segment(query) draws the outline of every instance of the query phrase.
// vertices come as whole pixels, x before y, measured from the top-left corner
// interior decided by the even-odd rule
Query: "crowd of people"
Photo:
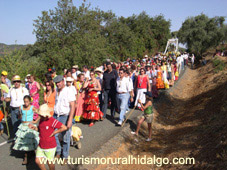
[[[143,59],[139,60],[134,60],[129,58],[124,62],[112,62],[107,59],[102,66],[95,68],[84,65],[80,71],[78,65],[71,66],[72,68],[64,70],[64,75],[57,75],[55,68],[49,69],[45,76],[45,81],[43,84],[35,81],[35,76],[28,74],[25,79],[25,84],[23,84],[20,75],[14,75],[11,82],[7,77],[8,73],[3,70],[1,78],[1,108],[4,107],[3,103],[6,102],[5,110],[10,113],[11,120],[13,127],[13,134],[15,134],[15,140],[13,149],[26,152],[23,164],[28,164],[28,156],[32,151],[36,150],[36,162],[40,169],[45,169],[45,165],[41,164],[41,159],[53,159],[54,157],[61,158],[59,157],[67,158],[69,155],[71,128],[76,122],[89,121],[89,127],[94,126],[97,121],[102,121],[107,118],[115,121],[116,117],[115,112],[119,112],[119,117],[116,125],[122,125],[125,119],[125,114],[132,108],[144,111],[142,119],[138,123],[137,131],[131,133],[138,135],[139,128],[141,123],[146,120],[149,126],[149,136],[147,141],[151,141],[151,125],[153,118],[152,103],[152,99],[158,97],[160,89],[167,89],[177,81],[180,73],[190,61],[193,68],[194,62],[194,55],[190,55],[186,53],[179,55],[172,53],[168,55],[162,55],[159,53],[154,56],[145,55]],[[44,103],[40,104],[40,91],[42,87],[44,91]],[[110,109],[110,115],[106,114],[108,106]],[[49,164],[50,169],[54,169],[54,164]],[[62,137],[62,141],[58,140],[60,132]],[[0,128],[2,134],[3,126],[0,122]]]

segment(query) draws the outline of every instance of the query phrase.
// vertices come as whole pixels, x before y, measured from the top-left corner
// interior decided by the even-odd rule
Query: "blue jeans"
[[[117,98],[119,102],[120,106],[120,115],[119,120],[122,121],[123,121],[124,117],[125,117],[125,113],[127,108],[128,102],[128,94],[130,93],[125,93],[121,94],[117,94]]]
[[[4,130],[4,127],[2,123],[0,123],[0,130]]]
[[[181,67],[183,71],[184,69],[184,62],[185,61],[181,62]]]
[[[68,158],[69,154],[70,143],[71,127],[70,129],[61,133],[62,134],[63,142],[63,158]],[[62,124],[67,125],[68,117],[70,116],[66,115],[63,115],[58,117],[57,114],[53,114],[55,115],[53,117],[57,120],[61,122]],[[57,145],[56,153],[57,155],[61,155],[61,146],[58,136],[60,134],[56,134],[55,136]]]
[[[18,119],[20,114],[19,108],[14,108],[10,107],[11,119],[13,127],[13,132],[14,136],[16,132],[18,128],[18,127],[20,124],[21,123],[21,119]]]

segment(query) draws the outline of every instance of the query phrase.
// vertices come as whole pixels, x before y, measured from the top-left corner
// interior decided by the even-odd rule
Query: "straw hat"
[[[40,106],[39,109],[38,113],[40,116],[47,117],[51,117],[50,111],[51,112],[54,110],[51,108],[49,108],[47,104],[44,104]]]
[[[95,69],[95,72],[101,72],[102,74],[103,70],[99,67]]]
[[[13,79],[13,81],[21,81],[21,79],[19,75],[15,75]]]

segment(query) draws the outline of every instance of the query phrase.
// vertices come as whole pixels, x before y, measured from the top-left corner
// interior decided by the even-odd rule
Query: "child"
[[[30,152],[35,150],[36,149],[39,142],[39,136],[38,132],[31,129],[27,126],[31,123],[31,124],[35,123],[33,120],[33,115],[35,110],[36,110],[31,104],[31,97],[27,95],[25,96],[24,97],[24,106],[23,104],[20,108],[21,115],[20,115],[22,123],[20,124],[16,133],[15,142],[13,149],[15,150],[24,151],[25,151],[25,156],[23,161],[22,164],[25,165],[28,163],[28,158],[27,160],[28,155]]]
[[[50,170],[51,170],[55,169],[55,165],[50,162],[51,161],[54,159],[55,154],[57,145],[56,143],[55,134],[60,133],[68,129],[67,128],[67,127],[57,120],[52,117],[50,113],[51,113],[52,109],[47,106],[49,105],[46,104],[44,104],[40,106],[38,114],[39,114],[40,118],[40,120],[38,128],[35,126],[31,124],[28,126],[32,129],[39,131],[39,135],[40,139],[39,145],[36,152],[36,159],[35,161],[39,168],[43,170],[45,169],[45,165],[46,164],[42,163],[44,158],[48,160],[47,162]]]
[[[138,121],[137,128],[135,132],[132,131],[131,134],[136,135],[138,135],[139,130],[141,125],[144,121],[145,120],[148,124],[148,130],[149,134],[147,139],[145,140],[148,142],[152,140],[151,137],[152,132],[151,127],[151,126],[153,119],[153,113],[152,102],[153,98],[152,97],[152,93],[150,92],[144,92],[144,93],[146,96],[146,102],[145,106],[142,104],[140,100],[138,101],[141,105],[142,109],[144,109],[144,113],[140,120]]]

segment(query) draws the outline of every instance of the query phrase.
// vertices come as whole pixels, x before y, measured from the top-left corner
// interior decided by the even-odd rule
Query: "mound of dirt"
[[[174,164],[163,165],[160,167],[156,165],[139,164],[127,165],[104,165],[96,167],[96,169],[154,169],[158,167],[161,169],[225,169],[227,165],[227,142],[226,138],[227,132],[227,70],[226,66],[227,62],[226,58],[219,58],[225,65],[224,69],[218,72],[214,69],[213,58],[209,57],[207,65],[198,68],[194,70],[188,68],[183,76],[176,86],[168,91],[161,94],[160,100],[155,105],[155,117],[152,129],[153,130],[152,134],[153,138],[152,142],[145,142],[147,135],[147,128],[145,122],[143,125],[139,136],[135,143],[135,137],[129,134],[131,130],[129,127],[124,133],[124,142],[119,145],[119,149],[113,153],[104,156],[113,158],[118,157],[127,157],[131,155],[143,157],[145,155],[150,157],[157,156],[162,158],[166,157],[170,160],[175,157],[182,158],[190,157],[195,159],[195,164],[173,165]]]

